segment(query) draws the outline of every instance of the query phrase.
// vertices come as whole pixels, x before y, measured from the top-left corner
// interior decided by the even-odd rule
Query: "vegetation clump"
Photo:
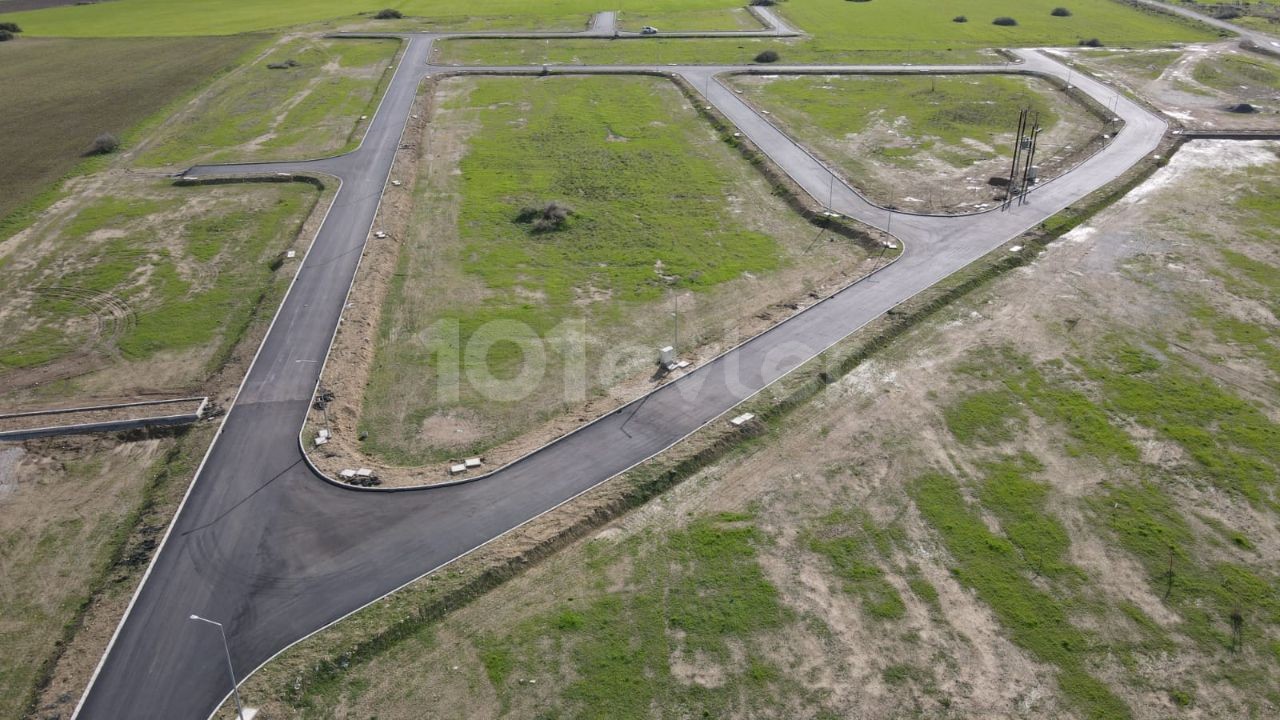
[[[112,133],[102,133],[95,138],[91,144],[86,154],[89,155],[104,155],[114,153],[119,149],[120,143],[118,139]]]
[[[10,33],[17,34],[22,32],[20,26],[12,22],[0,22],[0,31],[6,31]]]
[[[1103,43],[1099,39],[1095,37],[1096,38],[1084,39],[1080,40],[1079,43],[1080,46],[1097,48],[1098,47],[1102,47]]]
[[[544,204],[524,207],[516,217],[516,222],[524,224],[531,224],[533,232],[538,233],[557,231],[565,228],[573,211],[570,207],[557,201],[553,201]]]
[[[968,23],[968,17],[960,14],[959,16],[955,16],[952,20],[953,23]]]
[[[1058,17],[1069,17],[1073,14],[1068,8],[1062,7],[1056,7],[1050,12],[1051,16]]]
[[[403,13],[395,9],[387,8],[379,11],[374,15],[375,19],[383,20],[394,19],[399,19],[403,18]]]
[[[996,17],[992,22],[993,25],[1002,26],[1017,26],[1018,24],[1015,18],[1005,16]]]
[[[755,56],[754,61],[760,63],[772,63],[777,61],[780,59],[780,55],[774,50],[765,50]]]
[[[7,41],[14,39],[15,35],[11,31],[0,29],[0,42]]]

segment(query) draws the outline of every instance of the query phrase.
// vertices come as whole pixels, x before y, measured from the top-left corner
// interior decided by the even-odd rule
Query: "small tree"
[[[21,33],[22,31],[20,27],[16,23],[10,22],[0,22],[0,29],[15,34]]]
[[[751,0],[750,5],[754,6],[758,6],[767,7],[776,5],[777,0]]]
[[[0,42],[8,41],[14,39],[15,35],[11,31],[0,29]]]
[[[995,18],[991,23],[998,26],[1015,26],[1018,24],[1015,18],[1004,16]]]
[[[1062,7],[1057,7],[1052,10],[1050,14],[1055,17],[1068,17],[1072,15],[1072,13],[1068,8]]]
[[[381,20],[404,18],[402,12],[395,9],[387,8],[379,11],[374,17]]]
[[[1079,46],[1092,47],[1096,48],[1099,47],[1103,47],[1103,43],[1097,38],[1092,38],[1088,39],[1083,39],[1079,41]]]
[[[952,21],[954,23],[968,23],[968,19],[965,15],[960,15],[953,18]]]
[[[90,155],[103,155],[110,154],[118,150],[120,145],[119,141],[112,133],[102,133],[94,139],[87,153]]]
[[[762,63],[772,63],[778,61],[780,58],[779,54],[773,50],[765,50],[755,56],[755,62]]]

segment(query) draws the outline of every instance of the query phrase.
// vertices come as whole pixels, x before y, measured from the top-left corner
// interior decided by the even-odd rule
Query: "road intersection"
[[[1070,172],[1037,188],[1011,210],[950,217],[892,214],[892,231],[906,247],[901,259],[667,385],[483,478],[457,485],[402,491],[362,491],[326,481],[309,467],[299,437],[420,85],[426,78],[454,74],[660,73],[682,77],[807,192],[842,214],[883,229],[891,214],[860,196],[800,146],[715,78],[750,68],[733,66],[460,68],[429,65],[432,43],[446,35],[406,34],[403,54],[360,147],[349,154],[314,161],[194,167],[185,174],[197,177],[287,172],[331,175],[341,186],[208,454],[77,710],[80,718],[205,718],[230,694],[219,637],[186,618],[193,613],[225,623],[236,668],[252,670],[299,640],[550,510],[670,447],[882,314],[962,268],[1119,176],[1154,150],[1167,130],[1163,120],[1094,79],[1075,73],[1073,83],[1125,122],[1109,144]],[[1067,80],[1068,69],[1038,51],[1025,50],[1015,65],[932,67],[770,67],[768,72],[1031,73]],[[575,37],[604,37],[616,21],[607,18]]]

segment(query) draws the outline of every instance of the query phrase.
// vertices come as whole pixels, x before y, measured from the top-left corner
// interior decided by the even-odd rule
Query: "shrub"
[[[772,50],[765,50],[755,56],[755,62],[764,63],[770,63],[778,61],[780,57],[776,51]]]
[[[532,224],[532,230],[536,233],[548,232],[562,229],[567,225],[569,217],[573,214],[572,208],[557,201],[553,201],[541,205],[527,206],[520,211],[516,218],[517,223]]]
[[[995,18],[991,23],[998,26],[1015,26],[1018,24],[1015,18],[1004,16]]]
[[[7,31],[14,34],[17,34],[22,32],[21,28],[16,23],[10,22],[0,22],[0,30]]]
[[[1068,8],[1062,7],[1057,7],[1052,10],[1050,14],[1055,17],[1068,17],[1072,15],[1072,13]]]
[[[1088,39],[1083,39],[1079,41],[1079,46],[1092,47],[1096,48],[1099,47],[1103,47],[1103,43],[1097,38],[1092,38]]]
[[[773,6],[777,4],[777,0],[751,0],[750,5],[755,6]]]
[[[387,8],[379,11],[374,17],[381,20],[404,18],[402,12],[395,9]]]
[[[960,15],[953,18],[952,21],[954,23],[968,23],[968,19],[965,15]]]
[[[14,39],[15,35],[11,31],[0,29],[0,42],[7,41]]]
[[[1241,17],[1241,13],[1238,9],[1229,7],[1225,8],[1220,8],[1213,12],[1213,17],[1222,20],[1231,20]]]
[[[95,138],[86,154],[91,155],[103,155],[110,154],[119,149],[120,144],[118,139],[112,133],[103,133]]]

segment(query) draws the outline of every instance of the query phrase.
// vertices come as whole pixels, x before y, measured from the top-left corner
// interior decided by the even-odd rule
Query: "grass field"
[[[213,35],[270,30],[327,20],[356,21],[379,8],[354,6],[347,0],[288,0],[267,4],[241,0],[195,0],[178,4],[157,0],[116,0],[113,7],[74,6],[5,15],[5,19],[18,22],[29,35],[62,35],[67,37]],[[541,0],[535,4],[522,0],[391,0],[386,6],[398,9],[411,18],[422,18],[452,27],[475,28],[489,25],[485,18],[495,18],[499,27],[534,29],[582,29],[592,14],[607,9],[661,16],[673,13],[703,18],[699,22],[720,22],[709,19],[721,14],[728,22],[743,4],[735,0],[615,0],[603,6],[593,0]]]
[[[988,63],[1004,62],[998,55],[979,48],[899,50],[891,49],[859,49],[839,50],[821,49],[805,41],[765,38],[703,39],[646,39],[608,40],[449,40],[436,44],[436,61],[442,64],[475,65],[622,64],[663,66],[669,64],[750,64],[761,51],[773,50],[779,53],[783,63],[897,64],[909,61],[918,64]]]
[[[472,433],[481,444],[503,440],[585,392],[593,393],[652,366],[655,348],[672,343],[674,294],[680,295],[682,351],[742,330],[742,323],[769,304],[808,290],[823,274],[861,263],[866,254],[846,242],[815,241],[815,229],[790,212],[749,165],[724,146],[668,82],[650,77],[456,80],[448,82],[431,137],[437,148],[455,148],[456,155],[431,159],[416,192],[421,198],[413,224],[420,236],[407,243],[384,310],[378,349],[364,403],[362,430],[368,433],[365,449],[398,464],[418,463],[461,450]],[[514,339],[546,338],[547,352],[528,355],[506,335],[485,352],[467,349],[476,333],[494,320],[521,328]],[[523,207],[553,201],[565,203],[574,211],[563,230],[539,233],[517,219]],[[485,393],[532,371],[535,380],[520,384],[520,397],[504,400]],[[437,392],[436,383],[457,359],[461,364],[459,392]],[[573,363],[581,363],[582,378],[569,378]],[[431,427],[447,427],[448,437],[431,436]],[[491,372],[494,380],[475,382]]]
[[[25,388],[27,376],[47,381],[61,364],[82,388],[123,395],[135,389],[185,388],[201,382],[239,338],[280,264],[274,258],[293,242],[301,224],[316,200],[317,191],[309,185],[291,184],[180,188],[158,180],[116,180],[79,196],[79,201],[46,213],[33,227],[0,246],[0,262],[7,278],[0,307],[0,326],[8,340],[0,354],[0,386],[6,394]],[[72,388],[55,383],[40,390],[70,392]]]
[[[792,135],[826,158],[869,198],[913,210],[940,211],[992,201],[993,191],[986,183],[991,176],[1005,175],[1019,110],[1026,108],[1038,113],[1043,129],[1041,170],[1047,179],[1074,154],[1063,147],[1084,148],[1103,127],[1098,119],[1043,81],[1026,78],[991,76],[892,77],[803,75],[778,77],[734,76],[729,82],[756,105],[766,110]]]
[[[327,155],[353,148],[359,141],[377,104],[397,48],[396,41],[362,40],[329,41],[300,37],[281,44],[264,57],[221,80],[197,106],[187,108],[181,117],[162,128],[136,162],[144,166],[269,159],[297,159]],[[271,69],[266,66],[293,60],[299,65],[285,69]]]
[[[935,50],[953,48],[1075,45],[1082,39],[1097,38],[1106,45],[1148,45],[1176,41],[1203,40],[1218,36],[1202,26],[1192,25],[1167,15],[1139,10],[1111,0],[1022,0],[962,0],[942,5],[931,0],[897,0],[893,2],[848,2],[844,0],[791,0],[777,7],[791,23],[814,34],[814,52],[828,52],[849,49],[908,49]],[[1013,17],[1019,24],[1015,27],[993,26],[992,19],[1001,16]],[[1051,9],[1065,5],[1073,14],[1069,17],[1051,17]],[[953,18],[964,15],[969,22],[955,23]]]
[[[0,446],[0,574],[6,579],[0,587],[0,715],[12,718],[23,717],[27,700],[45,659],[52,653],[65,628],[93,592],[92,584],[108,571],[124,523],[138,505],[148,483],[175,442],[171,438],[126,443],[118,447],[90,440],[74,440],[58,443],[36,442],[25,448],[15,445]]]
[[[1250,95],[1247,99],[1263,101],[1273,101],[1280,97],[1280,66],[1263,60],[1246,57],[1220,57],[1198,63],[1192,73],[1193,78],[1198,82],[1210,87],[1237,95],[1244,93]]]
[[[232,64],[262,40],[254,37],[64,41],[23,37],[16,41],[0,43],[0,85],[5,92],[4,112],[0,112],[0,171],[0,239],[30,218],[2,222],[4,217],[32,199],[82,161],[82,156],[96,136],[107,131],[125,139],[135,126]]]
[[[1107,0],[1081,0],[1071,3],[1072,17],[1058,18],[1048,15],[1058,0],[965,0],[942,7],[928,0],[852,3],[841,0],[789,0],[778,9],[799,28],[814,34],[814,54],[829,56],[835,51],[899,49],[926,50],[1003,46],[1074,45],[1081,39],[1097,37],[1109,45],[1154,43],[1204,39],[1211,35],[1169,17],[1141,11]],[[328,20],[357,21],[359,10],[344,0],[286,0],[268,4],[234,0],[193,0],[178,4],[157,0],[118,0],[108,5],[73,6],[7,15],[31,34],[85,37],[157,35],[224,34],[268,30]],[[495,26],[572,29],[583,27],[589,15],[603,8],[590,0],[546,0],[535,4],[518,0],[403,0],[389,4],[410,16],[428,18],[449,25],[476,27],[486,25],[481,18],[496,17]],[[671,30],[686,29],[672,23],[688,22],[689,28],[734,26],[741,0],[617,0],[608,6],[621,12],[624,23],[632,15]],[[1019,27],[1003,28],[991,25],[991,19],[1001,15],[1016,17]],[[971,22],[952,23],[953,16],[965,14]]]
[[[783,62],[868,64],[908,62],[926,64],[973,62],[984,48],[1053,45],[1075,46],[1082,39],[1099,38],[1107,45],[1153,45],[1167,42],[1205,40],[1216,36],[1201,27],[1190,25],[1170,17],[1141,11],[1109,0],[1091,0],[1073,5],[1073,16],[1061,19],[1048,14],[1059,3],[1041,1],[1020,3],[1003,0],[979,0],[940,7],[928,0],[852,3],[841,0],[792,0],[775,7],[797,26],[811,35],[809,39],[736,39],[675,41],[658,38],[639,41],[454,41],[440,44],[440,62],[463,64],[598,64],[749,63],[761,50],[772,49],[780,53]],[[1012,29],[993,25],[990,20],[1000,15],[1015,15],[1020,24]],[[969,23],[951,22],[957,14],[967,14]]]

